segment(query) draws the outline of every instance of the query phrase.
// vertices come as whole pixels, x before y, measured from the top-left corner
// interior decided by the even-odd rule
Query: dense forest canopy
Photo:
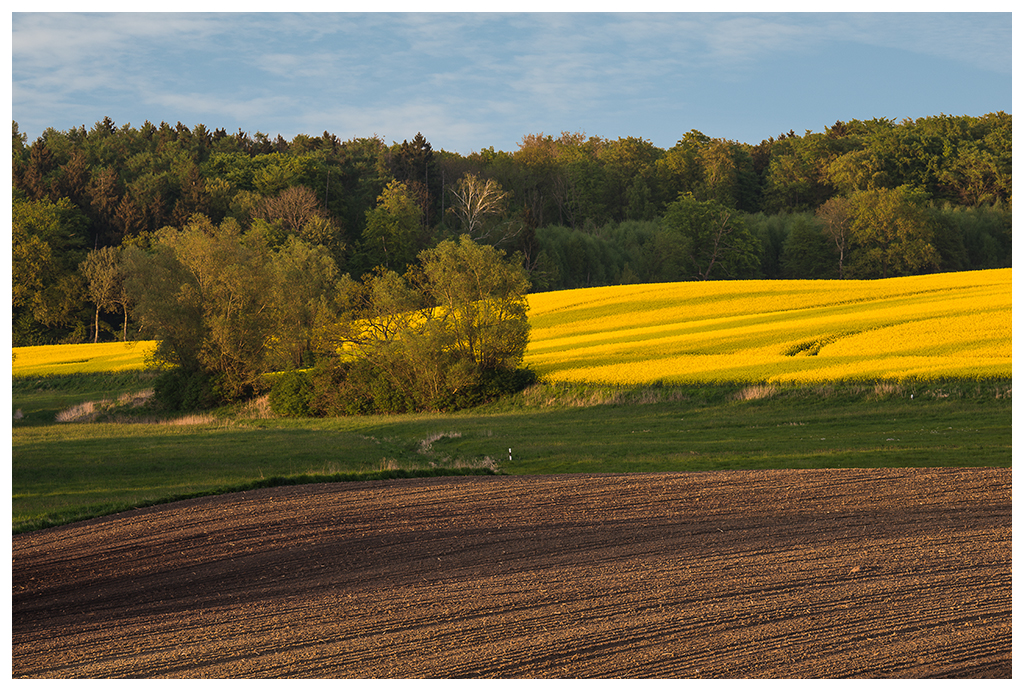
[[[48,129],[32,143],[13,125],[13,246],[12,289],[14,346],[131,337],[144,325],[134,318],[132,300],[116,278],[130,249],[153,253],[172,229],[214,228],[278,256],[314,253],[321,273],[359,278],[376,271],[405,272],[423,251],[463,236],[516,256],[535,290],[656,281],[762,278],[867,278],[1011,266],[1012,116],[1001,112],[976,117],[942,115],[898,122],[883,118],[838,122],[820,132],[785,133],[754,144],[711,138],[693,129],[667,150],[635,136],[612,140],[575,133],[525,135],[516,151],[483,150],[466,155],[435,150],[423,135],[390,146],[377,136],[342,141],[328,132],[284,138],[167,123],[118,126],[110,119],[66,131]]]

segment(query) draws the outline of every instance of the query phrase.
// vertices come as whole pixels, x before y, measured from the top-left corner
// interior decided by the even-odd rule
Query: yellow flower
[[[1010,377],[1012,373],[1012,270],[1006,269],[867,281],[735,281],[619,286],[530,295],[531,340],[525,362],[548,379],[636,385],[659,382],[735,382],[740,381],[817,382],[873,379]]]
[[[53,374],[64,374],[98,372],[109,372],[144,369],[148,358],[156,348],[156,341],[142,341],[93,344],[80,344],[49,346],[36,346],[13,348],[12,376],[41,376]]]

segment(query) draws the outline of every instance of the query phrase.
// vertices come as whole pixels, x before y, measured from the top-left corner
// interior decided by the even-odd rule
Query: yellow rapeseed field
[[[156,341],[138,341],[140,342],[60,345],[56,346],[36,346],[13,348],[12,376],[37,376],[80,373],[109,372],[144,369],[147,365],[146,361],[155,349]]]
[[[842,381],[1012,377],[1012,269],[1003,269],[867,281],[730,281],[632,285],[561,291],[529,295],[531,336],[525,363],[548,380],[632,385],[723,382],[818,383]],[[12,373],[19,376],[142,369],[155,345],[155,341],[15,348]]]
[[[1012,269],[1003,269],[867,281],[732,281],[631,285],[534,294],[529,297],[532,333],[525,360],[540,376],[552,380],[621,384],[743,382],[803,383],[841,381],[1008,377],[1012,376]]]

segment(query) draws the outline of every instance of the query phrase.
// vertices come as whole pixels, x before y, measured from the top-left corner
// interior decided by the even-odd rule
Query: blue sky
[[[489,13],[445,12],[418,13],[214,14],[69,14],[16,12],[12,17],[12,112],[21,130],[32,142],[47,127],[64,130],[111,117],[117,125],[167,122],[282,135],[334,133],[343,140],[377,134],[390,144],[423,133],[433,147],[466,154],[488,147],[514,152],[525,134],[577,131],[610,139],[634,135],[668,149],[689,130],[752,144],[785,131],[820,131],[838,120],[1011,112],[1011,16],[1008,11],[971,14],[915,13]],[[559,8],[558,2],[513,6]],[[647,10],[642,2],[626,7]]]

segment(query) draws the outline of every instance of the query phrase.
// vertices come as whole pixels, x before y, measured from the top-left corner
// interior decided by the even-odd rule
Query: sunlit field
[[[37,346],[13,348],[12,376],[39,376],[107,372],[122,372],[147,368],[147,360],[157,346],[155,341],[140,341],[50,346]]]
[[[533,294],[529,296],[531,332],[525,363],[548,381],[583,382],[633,386],[660,383],[815,383],[852,381],[1010,378],[1012,374],[1012,269],[1005,269],[866,281],[726,281],[628,285]],[[156,343],[154,341],[14,348],[13,376],[142,370]]]
[[[878,281],[757,281],[624,286],[530,295],[532,335],[525,362],[546,380],[509,399],[459,413],[300,419],[268,417],[250,403],[183,419],[133,413],[134,397],[153,390],[153,373],[143,371],[154,342],[14,349],[11,520],[16,531],[40,528],[174,498],[263,486],[259,483],[333,481],[399,473],[497,472],[511,474],[672,472],[827,467],[1011,466],[1011,271],[1003,270]],[[71,414],[95,407],[103,416]],[[801,385],[829,380],[830,386]]]
[[[532,331],[525,362],[546,380],[616,384],[753,382],[802,383],[878,380],[915,380],[1009,378],[1012,374],[1012,269],[1003,269],[867,281],[728,281],[633,285],[541,293],[529,296]]]

